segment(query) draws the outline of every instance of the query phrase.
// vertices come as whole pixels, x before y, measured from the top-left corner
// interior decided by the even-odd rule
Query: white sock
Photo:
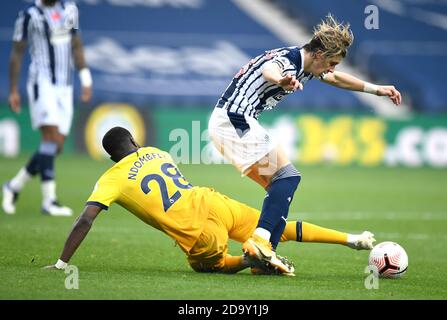
[[[53,203],[56,199],[56,184],[54,180],[49,180],[47,181],[43,181],[41,184],[41,188],[43,199],[43,207],[47,207]]]
[[[258,226],[254,232],[254,234],[259,236],[260,237],[268,241],[270,240],[271,233],[267,230],[263,228],[259,228]]]
[[[32,176],[27,172],[26,168],[21,168],[14,178],[9,182],[9,186],[12,190],[16,192],[20,192],[26,183],[31,180]]]
[[[359,235],[349,234],[347,236],[347,244],[350,245],[355,245],[356,241],[358,241]]]

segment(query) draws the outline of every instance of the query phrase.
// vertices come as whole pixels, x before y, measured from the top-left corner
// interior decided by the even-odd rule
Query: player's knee
[[[290,185],[291,189],[296,190],[301,180],[301,176],[290,176],[292,177],[288,177],[287,179]]]
[[[219,272],[221,271],[219,267],[207,264],[208,263],[198,262],[190,262],[190,265],[192,269],[196,272],[201,273],[210,273]]]
[[[222,254],[218,253],[211,256],[207,255],[198,257],[188,257],[188,261],[192,269],[197,272],[204,273],[221,272],[225,265],[225,260],[222,255]]]
[[[201,273],[209,272],[204,266],[199,263],[190,263],[191,268],[196,272]]]
[[[46,141],[51,142],[59,143],[61,139],[61,135],[58,130],[58,127],[56,126],[45,125],[45,126],[40,127],[42,138],[42,140]]]
[[[301,180],[301,175],[299,171],[291,164],[288,164],[276,172],[272,178],[270,185],[272,185],[276,182],[280,182],[282,184],[287,185],[288,189],[293,190],[293,192],[296,190]]]

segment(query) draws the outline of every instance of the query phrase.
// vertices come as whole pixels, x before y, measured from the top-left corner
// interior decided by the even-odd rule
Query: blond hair
[[[314,28],[313,36],[310,42],[303,47],[308,51],[313,52],[320,51],[325,58],[329,58],[339,56],[346,57],[348,47],[353,43],[354,37],[349,23],[344,24],[339,22],[329,13],[324,21],[323,21]]]

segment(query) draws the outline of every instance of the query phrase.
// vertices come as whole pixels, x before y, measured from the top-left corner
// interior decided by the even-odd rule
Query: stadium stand
[[[142,105],[150,105],[203,106],[211,109],[239,68],[264,50],[288,45],[248,15],[231,1],[191,0],[173,1],[77,0],[80,13],[80,24],[88,61],[94,80],[94,98],[98,101],[128,101]],[[306,111],[313,110],[352,111],[352,110],[371,111],[354,94],[328,86],[317,81],[311,81],[306,86],[304,92],[286,97],[280,108],[301,108]],[[3,9],[0,13],[0,58],[3,62],[0,66],[1,99],[6,101],[8,92],[7,71],[15,13],[33,2],[32,1],[9,1],[2,4]],[[25,92],[25,70],[22,71],[21,92]]]
[[[444,80],[447,69],[446,59],[447,55],[447,2],[443,1],[423,0],[388,1],[378,0],[360,0],[356,1],[346,0],[333,1],[329,0],[309,1],[277,0],[273,3],[279,4],[282,8],[310,30],[323,17],[330,12],[340,19],[351,23],[355,37],[355,41],[350,51],[349,58],[352,63],[367,72],[376,81],[380,83],[395,83],[416,111],[432,113],[447,112],[447,92],[444,88]],[[379,29],[367,29],[364,24],[366,15],[365,8],[369,5],[375,5],[379,10]]]

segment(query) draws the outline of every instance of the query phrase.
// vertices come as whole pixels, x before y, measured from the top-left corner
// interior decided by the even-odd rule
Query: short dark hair
[[[130,150],[135,147],[132,141],[133,138],[130,132],[126,129],[122,127],[113,127],[105,134],[102,140],[102,145],[105,150],[111,157],[113,161],[118,161],[127,154],[128,154]]]

